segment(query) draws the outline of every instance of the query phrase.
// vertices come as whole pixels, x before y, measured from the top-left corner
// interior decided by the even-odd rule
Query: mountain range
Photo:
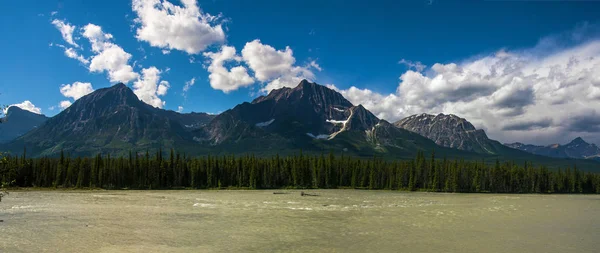
[[[130,152],[143,152],[150,150],[173,148],[191,155],[248,154],[267,156],[278,154],[284,155],[301,152],[319,154],[328,152],[364,157],[378,156],[393,159],[413,157],[419,151],[431,152],[435,150],[437,156],[453,159],[474,159],[491,161],[498,159],[516,161],[538,161],[542,164],[571,166],[573,162],[564,159],[546,158],[508,147],[488,138],[483,130],[479,130],[466,120],[453,115],[433,115],[423,114],[410,116],[393,124],[377,117],[361,105],[354,105],[339,93],[322,85],[303,80],[296,87],[273,90],[269,94],[238,105],[218,115],[199,113],[182,114],[153,107],[139,100],[132,90],[123,84],[97,90],[79,99],[62,112],[31,129],[32,130],[1,146],[0,150],[20,152],[26,147],[28,154],[35,156],[54,156],[63,151],[72,155],[94,155],[98,153],[121,155]],[[599,163],[578,159],[578,166],[598,167]]]
[[[580,137],[576,138],[567,144],[563,145],[559,144],[554,144],[546,146],[540,146],[520,143],[518,142],[504,145],[514,148],[525,151],[531,153],[550,157],[565,158],[588,159],[600,159],[600,148],[594,144],[587,143]]]

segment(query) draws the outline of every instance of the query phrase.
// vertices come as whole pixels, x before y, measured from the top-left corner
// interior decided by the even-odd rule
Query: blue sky
[[[75,101],[88,87],[60,93],[65,84],[88,83],[95,89],[106,87],[117,82],[109,77],[110,67],[93,67],[88,63],[100,52],[93,52],[91,40],[83,35],[85,25],[93,24],[101,28],[102,35],[111,34],[112,38],[105,41],[120,48],[131,56],[126,62],[135,76],[127,83],[132,88],[140,78],[140,91],[149,103],[166,109],[215,113],[223,111],[273,88],[292,85],[301,77],[336,88],[354,103],[361,103],[381,117],[393,121],[413,113],[454,113],[466,118],[501,141],[527,141],[537,143],[563,142],[574,136],[596,137],[598,128],[579,127],[579,123],[596,126],[595,96],[584,98],[585,105],[549,102],[543,99],[548,83],[516,85],[501,78],[477,76],[479,81],[463,83],[448,79],[441,84],[436,81],[457,73],[451,67],[456,65],[462,71],[473,67],[474,72],[492,66],[478,67],[478,63],[510,58],[518,62],[523,74],[546,67],[541,62],[566,54],[562,59],[569,59],[577,55],[594,56],[598,29],[600,2],[534,1],[261,1],[230,0],[198,1],[156,1],[160,6],[152,6],[153,0],[115,1],[47,1],[10,1],[3,4],[0,31],[4,38],[0,42],[0,74],[3,78],[0,87],[2,104],[17,104],[28,100],[49,117],[60,112],[60,101]],[[181,8],[199,7],[201,15],[194,18],[210,30],[208,34],[186,34],[185,30],[172,29],[171,33],[151,28],[157,24],[164,24],[156,13],[170,3]],[[65,41],[54,20],[73,26],[73,45]],[[540,115],[539,111],[545,104],[560,105],[561,115]],[[209,75],[214,72],[229,74],[228,82],[221,79],[212,86]],[[233,48],[236,52],[219,65],[208,55],[221,56]],[[597,76],[586,76],[590,81],[584,88],[591,94],[595,94]],[[582,70],[575,74],[587,73],[598,68],[594,60],[581,65]],[[64,54],[69,47],[88,61],[83,63]],[[269,52],[282,62],[260,62],[262,52],[268,56]],[[157,80],[142,75],[149,67],[156,67]],[[570,94],[574,92],[559,84],[551,92]],[[182,35],[193,37],[189,43],[171,37]],[[196,82],[184,93],[184,85],[193,78]],[[161,81],[168,82],[166,93],[159,91]],[[456,77],[471,81],[467,72]],[[236,76],[226,72],[240,66]],[[181,28],[180,24],[173,22],[165,27]],[[508,92],[514,99],[499,100]],[[141,28],[147,28],[145,37],[138,34]],[[528,81],[530,73],[516,77]],[[425,68],[408,66],[420,62]],[[419,85],[429,86],[427,94]],[[222,39],[215,30],[222,29]],[[410,80],[425,80],[419,84]],[[490,111],[476,111],[473,107]],[[558,80],[564,84],[570,79]],[[527,83],[543,82],[537,79]],[[241,53],[247,48],[248,56]],[[564,100],[576,99],[572,95]],[[563,121],[576,122],[567,125]]]

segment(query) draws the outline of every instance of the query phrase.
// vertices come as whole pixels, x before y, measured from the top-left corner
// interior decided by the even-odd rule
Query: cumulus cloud
[[[82,97],[94,91],[93,87],[92,87],[91,83],[77,82],[72,83],[74,84],[65,84],[61,85],[60,90],[61,94],[66,97],[68,98],[72,98],[75,100],[77,100]]]
[[[220,52],[205,52],[203,55],[208,58],[210,63],[207,69],[210,73],[209,78],[211,87],[214,89],[220,90],[226,93],[239,89],[239,88],[248,86],[254,83],[254,79],[247,73],[247,69],[243,66],[236,66],[228,69],[223,65],[227,62],[239,62],[243,59],[236,54],[236,48],[229,46],[222,46]]]
[[[174,49],[187,52],[189,54],[197,54],[203,51],[210,45],[225,41],[225,35],[222,26],[214,23],[220,18],[203,12],[199,7],[196,0],[181,0],[182,6],[175,5],[167,0],[133,0],[132,7],[137,17],[134,21],[139,26],[136,31],[136,39],[148,42],[150,45],[164,49]]]
[[[38,114],[41,114],[41,108],[35,106],[31,101],[27,100],[26,100],[21,103],[9,105],[4,111],[4,114],[6,114],[9,108],[13,106]]]
[[[73,34],[76,28],[76,26],[70,24],[60,20],[54,19],[52,23],[61,33],[63,40],[69,44],[75,47],[67,47],[63,45],[59,44],[50,44],[55,45],[64,49],[64,53],[67,57],[78,60],[85,65],[89,64],[89,60],[77,52],[76,48],[81,48],[73,39]]]
[[[181,113],[181,111],[182,113],[184,109],[183,106],[178,106],[177,112]]]
[[[65,101],[61,101],[59,104],[59,107],[63,110],[71,106],[72,104],[73,103],[67,100],[63,100]]]
[[[134,92],[140,100],[152,106],[159,108],[163,108],[166,102],[162,100],[158,96],[163,96],[167,94],[167,92],[170,87],[169,82],[160,79],[161,71],[155,67],[151,67],[142,70],[142,76],[138,80],[134,82],[133,89]]]
[[[289,46],[282,50],[278,50],[271,46],[263,43],[258,39],[250,42],[247,42],[242,50],[242,58],[244,61],[254,73],[255,78],[262,83],[268,82],[262,91],[268,91],[284,87],[294,87],[303,79],[307,79],[311,80],[315,78],[314,74],[311,69],[321,70],[320,66],[314,61],[302,67],[294,65],[296,61],[292,50]]]
[[[73,36],[73,31],[74,33],[76,27],[68,23],[64,23],[66,22],[57,19],[53,19],[52,23],[61,33],[63,39],[69,44],[76,47],[80,46],[74,41]]]
[[[127,53],[119,46],[111,42],[113,35],[103,32],[101,27],[93,24],[89,24],[84,27],[83,36],[89,40],[92,46],[92,51],[97,54],[92,57],[89,69],[92,72],[100,72],[107,71],[110,82],[120,82],[127,83],[139,77],[139,75],[133,71],[133,67],[127,63],[131,58],[131,54]]]
[[[64,49],[67,57],[76,59],[86,65],[90,72],[106,72],[110,81],[114,83],[118,82],[127,83],[136,80],[134,84],[134,92],[140,100],[155,107],[161,108],[166,104],[158,97],[166,95],[170,86],[168,82],[160,79],[160,75],[162,72],[153,66],[149,68],[142,69],[141,75],[134,71],[129,62],[132,56],[121,47],[113,42],[113,35],[109,33],[104,32],[100,26],[93,24],[88,24],[81,29],[81,35],[90,42],[92,55],[89,60],[79,53],[73,48],[68,48],[63,45],[55,44]],[[61,93],[66,97],[72,98],[75,100],[93,91],[93,89],[90,83],[74,82],[76,83],[62,85],[60,89]],[[66,100],[59,103],[59,107],[66,108],[71,105],[71,101]],[[170,68],[166,68],[165,72],[169,72]]]
[[[486,130],[491,137],[508,142],[516,141],[527,142],[564,142],[573,137],[581,135],[600,141],[591,134],[600,132],[600,117],[588,108],[600,108],[600,40],[593,40],[579,43],[574,46],[548,50],[547,46],[549,42],[547,38],[538,45],[530,49],[509,51],[501,50],[494,54],[479,56],[460,63],[437,63],[423,73],[411,69],[402,74],[396,92],[389,94],[383,94],[367,89],[353,88],[338,90],[354,104],[362,104],[381,118],[391,121],[395,121],[412,114],[423,113],[452,113],[468,119],[478,127]]]

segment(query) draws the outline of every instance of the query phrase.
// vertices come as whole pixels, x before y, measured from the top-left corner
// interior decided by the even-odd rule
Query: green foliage
[[[443,192],[543,193],[600,193],[600,174],[583,172],[576,167],[553,171],[543,167],[533,167],[528,162],[520,166],[512,162],[499,162],[489,165],[483,161],[473,161],[438,159],[432,152],[429,159],[422,150],[412,159],[392,161],[378,158],[364,159],[347,156],[336,157],[331,153],[327,155],[306,155],[301,152],[295,155],[283,157],[277,155],[269,158],[261,158],[253,155],[237,156],[209,156],[193,158],[172,150],[163,158],[163,150],[158,150],[152,157],[148,151],[143,154],[131,153],[127,156],[116,157],[97,155],[93,158],[81,157],[73,158],[63,153],[57,158],[44,157],[35,159],[26,157],[26,152],[21,156],[5,156],[0,164],[0,179],[4,186],[10,181],[11,186],[24,187],[97,187],[109,189],[131,188],[142,189],[195,188],[242,188],[259,189],[282,188],[355,188],[359,189],[420,190]]]

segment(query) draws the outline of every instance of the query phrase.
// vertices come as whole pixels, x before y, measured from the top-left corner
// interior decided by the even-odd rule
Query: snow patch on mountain
[[[257,127],[266,127],[273,123],[275,120],[276,119],[272,119],[270,120],[265,122],[261,122],[256,124]]]
[[[320,134],[315,136],[315,135],[311,133],[307,133],[308,136],[313,138],[316,139],[327,139],[331,136],[330,135],[324,134]]]

